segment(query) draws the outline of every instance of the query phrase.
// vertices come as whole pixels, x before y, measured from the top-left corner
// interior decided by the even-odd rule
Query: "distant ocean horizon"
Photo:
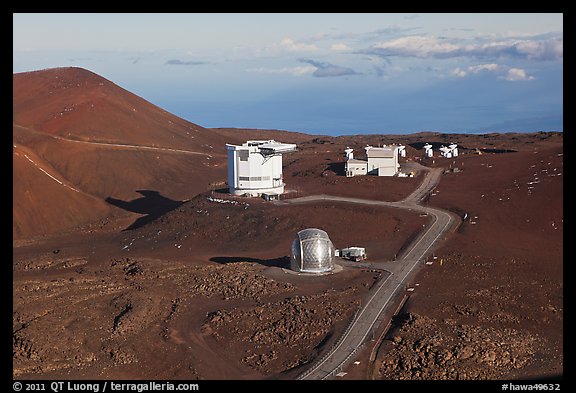
[[[520,132],[563,132],[562,76],[551,71],[552,82],[545,82],[548,87],[554,85],[551,93],[541,94],[542,81],[536,80],[516,85],[481,77],[440,88],[434,83],[425,81],[417,88],[408,88],[392,83],[376,87],[367,80],[339,81],[312,80],[293,85],[288,88],[270,84],[255,85],[253,80],[234,79],[217,83],[169,74],[162,78],[154,74],[127,74],[119,71],[111,64],[103,70],[98,67],[85,67],[116,84],[175,115],[206,128],[229,128],[274,129],[317,135],[334,136],[380,134],[409,134],[423,132],[474,134]],[[26,69],[14,72],[30,71]]]
[[[373,134],[390,135],[398,135],[428,132],[454,134],[518,133],[545,132],[563,132],[563,121],[562,116],[552,116],[496,121],[486,126],[455,127],[427,126],[408,128],[397,125],[386,125],[384,121],[372,124],[360,115],[357,122],[352,115],[345,119],[324,118],[300,119],[287,119],[284,115],[274,120],[274,115],[269,113],[264,115],[258,110],[250,111],[242,110],[242,105],[232,104],[228,107],[224,104],[211,106],[196,103],[196,109],[192,112],[188,106],[183,107],[179,103],[171,104],[160,104],[152,102],[164,109],[186,120],[206,128],[235,128],[290,131],[313,135],[339,136],[352,135],[369,135]],[[227,108],[236,108],[236,111],[227,111]]]
[[[514,132],[563,131],[563,105],[551,99],[544,98],[530,110],[516,110],[519,94],[534,96],[538,94],[537,87],[528,85],[520,88],[521,93],[516,93],[511,97],[506,85],[493,86],[482,92],[474,85],[463,82],[461,86],[454,87],[452,91],[440,93],[432,88],[423,89],[416,94],[398,89],[394,91],[369,90],[360,87],[314,86],[299,85],[288,91],[270,91],[268,95],[244,93],[241,89],[226,89],[220,86],[202,93],[202,89],[165,88],[160,90],[138,85],[142,90],[142,97],[180,117],[207,128],[231,128],[278,129],[315,135],[408,134],[422,132],[481,134],[495,132],[503,133]],[[485,103],[485,94],[495,96],[490,104]],[[474,88],[477,94],[469,94]]]

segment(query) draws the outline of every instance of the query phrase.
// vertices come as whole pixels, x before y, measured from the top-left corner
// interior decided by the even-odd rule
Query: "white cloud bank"
[[[469,40],[444,38],[418,35],[402,37],[378,43],[369,48],[358,51],[357,53],[378,55],[383,57],[394,56],[413,57],[425,59],[430,58],[472,57],[477,58],[494,58],[507,57],[541,61],[548,60],[563,60],[563,37],[532,38],[520,39],[509,39],[488,38]]]
[[[451,75],[462,78],[473,74],[477,74],[484,72],[500,73],[499,78],[512,82],[517,81],[535,80],[533,76],[528,75],[524,69],[511,67],[511,68],[493,63],[488,64],[484,64],[469,66],[465,68],[458,67],[450,71]]]
[[[251,72],[261,73],[268,74],[287,74],[295,76],[302,76],[307,74],[311,74],[317,70],[317,68],[311,65],[306,66],[301,66],[278,68],[269,68],[263,67],[247,69],[246,71]]]
[[[501,77],[506,80],[514,82],[515,81],[520,81],[531,80],[535,79],[533,76],[529,76],[524,69],[516,68],[510,68],[507,72],[505,76]]]
[[[347,45],[343,43],[335,43],[331,45],[330,49],[333,51],[348,51],[352,49]]]
[[[500,69],[500,65],[493,63],[488,64],[483,64],[471,66],[467,67],[463,69],[458,67],[452,70],[451,73],[452,75],[460,77],[464,77],[470,74],[477,74],[483,71],[487,71],[494,72]]]
[[[458,46],[434,37],[420,36],[406,36],[372,45],[370,53],[383,56],[402,56],[423,58],[436,57],[456,52],[459,48]]]
[[[318,49],[317,45],[297,42],[290,38],[285,38],[280,41],[279,46],[283,49],[292,52],[313,51],[317,51]]]

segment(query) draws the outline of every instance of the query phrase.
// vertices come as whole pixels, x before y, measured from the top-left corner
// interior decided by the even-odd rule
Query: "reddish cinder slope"
[[[28,149],[14,145],[13,150],[13,226],[14,238],[20,238],[30,234],[41,234],[61,230],[79,224],[78,217],[82,217],[86,220],[95,220],[111,213],[114,208],[101,200],[79,190],[66,181],[62,181],[62,177],[60,173],[40,159]],[[54,197],[59,203],[54,203]]]
[[[14,160],[13,221],[14,239],[54,233],[102,218],[110,214],[110,207],[104,200],[109,197],[127,201],[141,197],[137,190],[149,190],[173,200],[184,200],[208,189],[211,183],[226,181],[225,142],[239,142],[179,118],[89,71],[78,68],[57,68],[13,75],[13,140],[16,146]],[[49,168],[56,178],[80,191],[75,192],[47,176],[38,167]],[[16,156],[17,149],[26,149],[38,165],[34,165],[22,156]]]
[[[69,67],[13,74],[14,123],[53,135],[83,140],[163,146],[184,149],[201,148],[204,144],[216,143],[214,134],[207,132],[204,128],[177,117],[133,94],[102,77],[85,69]]]

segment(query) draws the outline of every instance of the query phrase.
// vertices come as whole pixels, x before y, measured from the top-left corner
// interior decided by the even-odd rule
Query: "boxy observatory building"
[[[230,144],[226,144],[228,156],[228,184],[230,193],[236,195],[260,196],[263,194],[268,194],[279,195],[284,193],[284,186],[282,170],[282,154],[288,152],[296,151],[296,145],[292,144],[280,143],[273,140],[255,140],[248,141],[240,146]]]
[[[398,160],[399,153],[404,158],[406,153],[404,146],[384,146],[380,147],[375,147],[369,146],[365,147],[366,156],[366,160],[359,159],[355,159],[353,155],[353,149],[347,148],[345,152],[346,157],[345,170],[346,177],[351,177],[365,175],[388,176],[397,176],[400,166]]]
[[[335,248],[325,231],[315,228],[310,228],[299,231],[291,246],[291,270],[304,273],[324,273],[333,270],[333,259],[335,255]]]

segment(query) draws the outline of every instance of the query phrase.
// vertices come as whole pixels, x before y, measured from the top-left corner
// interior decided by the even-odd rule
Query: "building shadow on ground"
[[[222,264],[236,263],[243,262],[251,262],[260,264],[264,266],[272,267],[289,268],[290,266],[290,257],[286,256],[270,259],[262,259],[249,257],[233,256],[220,256],[210,258],[210,261]]]
[[[185,202],[175,200],[162,196],[159,192],[150,190],[137,190],[136,192],[140,193],[142,197],[134,199],[130,201],[125,201],[110,197],[106,198],[105,201],[110,204],[127,211],[144,215],[122,231],[135,229],[139,228],[165,214],[177,208]]]
[[[229,191],[229,187],[224,187],[222,188],[214,189],[213,191],[217,193],[223,194],[227,194],[231,193]]]
[[[327,169],[333,172],[338,176],[345,176],[345,163],[343,162],[338,162],[334,163],[329,163]]]

